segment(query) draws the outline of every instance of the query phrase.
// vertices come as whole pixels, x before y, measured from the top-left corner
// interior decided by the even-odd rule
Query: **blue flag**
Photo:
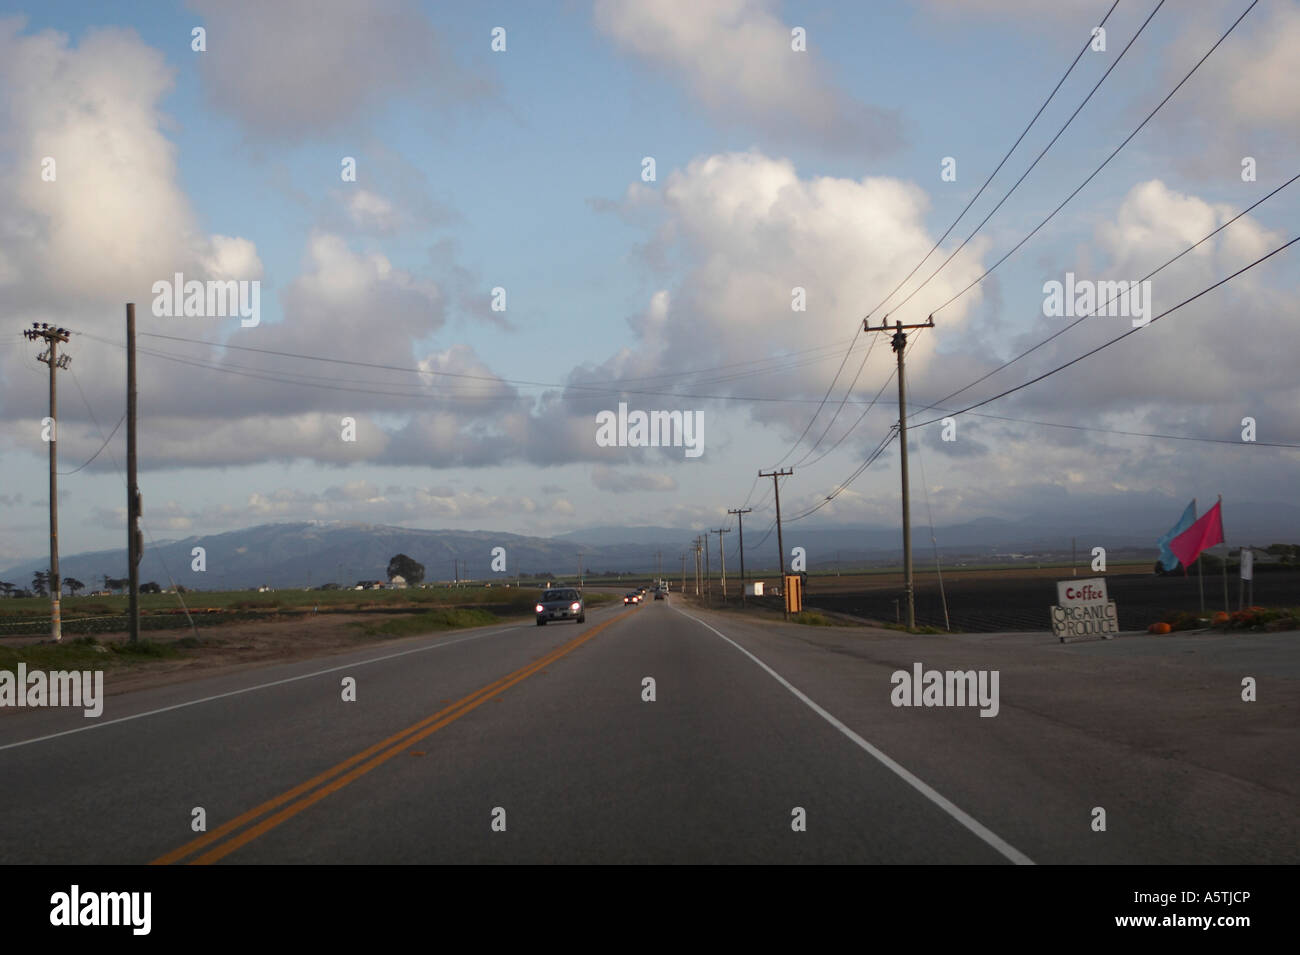
[[[1167,571],[1174,571],[1179,564],[1179,559],[1168,546],[1173,539],[1188,529],[1196,520],[1196,502],[1194,498],[1186,508],[1178,522],[1163,536],[1158,539],[1161,566]]]

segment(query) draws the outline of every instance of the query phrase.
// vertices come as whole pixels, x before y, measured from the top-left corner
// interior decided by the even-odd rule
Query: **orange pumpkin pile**
[[[1163,622],[1158,622],[1150,625],[1148,629],[1148,633],[1160,635],[1171,633],[1171,628],[1170,624]]]

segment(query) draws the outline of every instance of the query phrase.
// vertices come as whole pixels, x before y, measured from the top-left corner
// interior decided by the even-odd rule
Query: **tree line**
[[[30,588],[23,588],[11,582],[0,580],[0,593],[5,597],[44,597],[49,595],[49,571],[36,571],[33,576]],[[71,596],[76,596],[88,586],[74,577],[68,576],[61,579],[61,588]],[[125,591],[129,586],[129,578],[114,578],[103,575],[104,589],[112,591]],[[151,581],[140,585],[140,593],[162,593],[161,585]]]

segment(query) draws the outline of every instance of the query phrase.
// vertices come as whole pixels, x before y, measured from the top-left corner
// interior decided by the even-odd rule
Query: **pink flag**
[[[1202,551],[1224,541],[1221,517],[1221,500],[1182,533],[1169,542],[1169,548],[1187,568]]]

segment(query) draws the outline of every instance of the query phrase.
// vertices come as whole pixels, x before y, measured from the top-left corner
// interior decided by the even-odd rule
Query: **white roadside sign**
[[[1058,604],[1051,608],[1053,634],[1063,642],[1069,638],[1099,635],[1110,635],[1119,633],[1116,603],[1108,599],[1105,578],[1057,581]]]

